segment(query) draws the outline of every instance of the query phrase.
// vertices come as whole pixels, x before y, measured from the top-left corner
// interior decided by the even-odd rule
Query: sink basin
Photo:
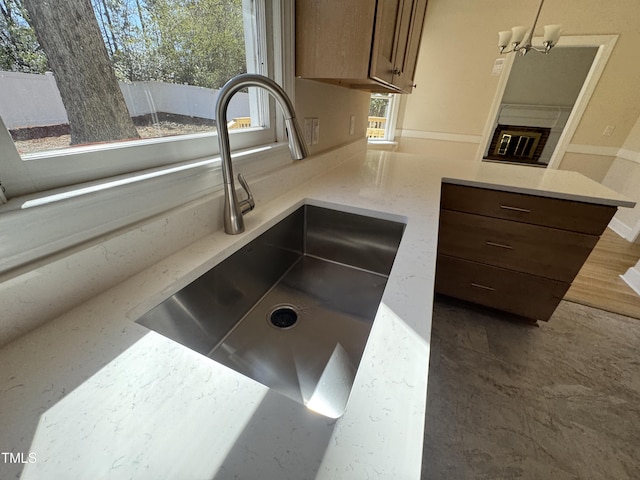
[[[249,377],[327,417],[338,418],[344,413],[355,375],[405,227],[404,223],[310,205],[303,205],[264,233],[137,320],[141,324]]]

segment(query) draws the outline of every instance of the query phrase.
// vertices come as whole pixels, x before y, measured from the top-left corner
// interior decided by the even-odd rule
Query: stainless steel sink
[[[309,205],[304,205],[244,247],[141,317],[137,322],[253,379],[325,416],[336,418],[343,414],[358,366],[405,227],[403,223]]]

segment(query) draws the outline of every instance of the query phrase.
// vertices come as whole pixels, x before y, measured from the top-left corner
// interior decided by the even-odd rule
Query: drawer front
[[[436,273],[435,291],[439,293],[526,317],[533,319],[548,321],[569,287],[568,283],[547,279],[442,255],[438,255]]]
[[[487,264],[571,283],[600,237],[596,236],[482,216],[441,209],[438,251],[443,254]]]
[[[617,207],[591,204],[494,190],[443,183],[441,194],[441,208],[538,225],[595,235],[601,235],[616,211]]]

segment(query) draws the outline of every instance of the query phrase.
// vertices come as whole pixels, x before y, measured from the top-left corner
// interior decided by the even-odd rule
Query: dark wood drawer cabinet
[[[440,223],[439,252],[446,255],[463,258],[526,273],[567,282],[571,282],[589,255],[597,240],[596,236],[482,216],[447,210],[441,210]]]
[[[441,197],[441,208],[525,223],[596,235],[601,236],[618,207],[592,204],[580,202],[479,188],[443,183]]]
[[[442,294],[452,296],[526,317],[543,320],[550,317],[570,286],[568,283],[553,280],[487,265],[439,254],[437,260],[436,291]]]
[[[436,277],[436,292],[539,320],[548,320],[592,250],[616,210],[614,207],[444,183],[442,187]]]

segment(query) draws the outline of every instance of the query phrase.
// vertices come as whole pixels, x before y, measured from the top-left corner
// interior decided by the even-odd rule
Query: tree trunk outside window
[[[71,144],[78,144],[138,138],[138,133],[131,119],[105,47],[90,0],[23,0],[30,17],[30,21],[39,43],[45,52],[50,66],[54,74],[69,120],[71,132]]]

